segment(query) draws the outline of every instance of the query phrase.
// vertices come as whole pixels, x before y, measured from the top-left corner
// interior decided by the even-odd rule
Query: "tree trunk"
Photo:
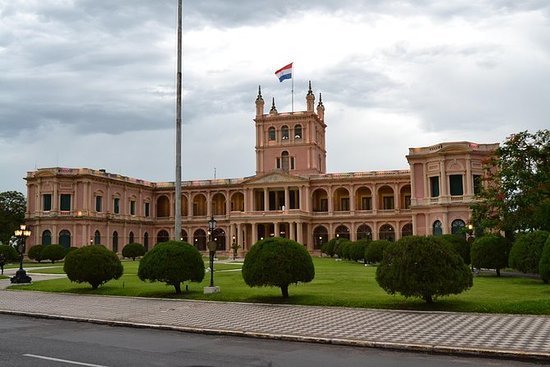
[[[281,289],[283,298],[287,298],[289,297],[288,290],[288,285],[283,285],[285,286],[281,286]]]
[[[497,277],[500,277],[500,270],[498,267],[496,270]]]
[[[425,301],[425,302],[430,304],[433,303],[433,299],[431,294],[425,294],[423,297]]]
[[[181,294],[181,286],[179,282],[177,283],[172,284],[174,285],[176,294]]]

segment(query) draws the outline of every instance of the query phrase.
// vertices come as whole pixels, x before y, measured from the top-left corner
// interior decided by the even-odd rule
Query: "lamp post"
[[[11,283],[31,283],[32,278],[28,276],[23,268],[23,259],[25,250],[25,246],[26,238],[31,235],[31,230],[27,229],[26,225],[22,224],[19,229],[14,232],[16,244],[16,250],[18,251],[20,259],[20,267],[17,271],[14,277],[11,278]]]
[[[213,231],[215,230],[217,222],[212,215],[212,217],[208,222],[208,232],[209,240],[207,244],[207,247],[209,251],[210,275],[210,283],[209,287],[204,287],[204,294],[216,293],[220,291],[219,287],[214,287],[214,258],[217,247],[217,243],[212,240],[213,236]]]

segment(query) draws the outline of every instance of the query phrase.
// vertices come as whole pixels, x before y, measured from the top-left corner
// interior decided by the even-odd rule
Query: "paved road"
[[[54,367],[69,366],[75,363],[109,367],[114,366],[239,366],[332,367],[336,366],[355,367],[387,367],[391,366],[430,367],[450,366],[459,367],[497,366],[502,367],[532,367],[536,365],[522,362],[387,351],[375,349],[247,338],[193,334],[170,331],[106,326],[57,320],[48,320],[6,315],[0,315],[0,365],[14,367]]]
[[[550,317],[538,316],[406,311],[372,310],[366,309],[235,303],[120,297],[95,296],[0,290],[0,313],[34,315],[92,322],[224,335],[246,336],[287,340],[399,349],[404,350],[498,356],[509,358],[527,357],[550,361]],[[0,283],[0,288],[9,281],[3,279]]]

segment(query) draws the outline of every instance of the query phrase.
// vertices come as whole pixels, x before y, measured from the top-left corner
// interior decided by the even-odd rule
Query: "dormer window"
[[[289,129],[286,125],[281,128],[282,140],[288,140],[289,138]]]
[[[275,129],[274,127],[270,127],[268,130],[268,140],[273,141],[277,140],[276,139],[276,134]]]
[[[294,138],[297,139],[302,139],[302,129],[301,125],[297,124],[294,128]]]

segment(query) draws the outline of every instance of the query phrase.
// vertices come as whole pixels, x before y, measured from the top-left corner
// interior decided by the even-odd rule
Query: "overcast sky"
[[[273,71],[294,61],[295,110],[304,110],[308,79],[317,95],[322,92],[327,126],[327,167],[329,172],[367,171],[409,168],[405,157],[409,147],[430,145],[445,141],[502,142],[509,134],[526,129],[532,131],[550,127],[550,0],[455,1],[317,0],[290,1],[286,0],[184,0],[183,180],[218,178],[248,177],[255,173],[254,102],[260,84],[266,104],[274,97],[279,112],[291,110],[291,80],[279,83]],[[12,190],[25,192],[25,172],[44,167],[88,167],[152,181],[174,181],[176,33],[176,0],[0,0],[0,191]]]

